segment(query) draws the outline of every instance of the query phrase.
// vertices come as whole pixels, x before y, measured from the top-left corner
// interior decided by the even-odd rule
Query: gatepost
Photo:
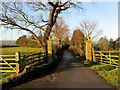
[[[92,61],[90,62],[95,61],[94,50],[92,43],[91,39],[90,41],[90,36],[87,37],[86,46],[86,60],[90,61]]]
[[[48,61],[52,61],[52,40],[50,40],[50,37],[48,41],[47,39],[47,49],[48,57]]]
[[[19,72],[19,66],[20,56],[20,52],[16,52],[16,71],[17,75]]]

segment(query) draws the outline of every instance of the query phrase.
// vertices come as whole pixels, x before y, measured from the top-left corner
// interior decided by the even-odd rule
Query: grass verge
[[[120,90],[120,75],[119,77],[120,73],[120,70],[119,69],[114,67],[110,67],[109,65],[102,65],[96,62],[94,62],[86,61],[85,57],[75,56],[79,61],[85,65],[85,66],[90,67],[90,69],[94,70],[96,73],[102,77],[109,83],[113,86],[116,86],[114,87]]]
[[[119,78],[118,73],[118,68],[112,67],[111,67],[108,65],[96,65],[89,67],[102,77],[109,83],[114,86],[118,89],[120,88],[120,86],[118,82],[119,82],[118,79],[119,81],[118,76]]]

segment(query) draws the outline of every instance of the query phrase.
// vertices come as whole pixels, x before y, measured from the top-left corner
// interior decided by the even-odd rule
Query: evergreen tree
[[[82,57],[84,55],[84,51],[85,39],[83,32],[79,30],[75,30],[72,37],[71,41],[72,47],[73,45],[73,50],[76,54],[80,54]]]
[[[111,38],[109,41],[109,50],[114,50],[116,45],[115,46],[115,41]]]
[[[109,49],[109,45],[107,37],[105,36],[106,37],[102,37],[99,39],[98,46],[101,51],[104,51]]]

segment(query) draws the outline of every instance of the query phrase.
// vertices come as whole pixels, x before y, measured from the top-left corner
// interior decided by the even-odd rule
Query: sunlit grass
[[[38,53],[42,51],[42,49],[41,48],[37,48],[25,47],[6,47],[8,48],[4,48],[0,49],[0,53],[1,51],[3,55],[11,55],[17,53],[15,52],[20,52],[22,54],[37,53]]]
[[[89,68],[93,69],[95,71],[101,76],[105,79],[110,83],[118,88],[119,87],[118,80],[118,69],[114,68],[116,67],[111,67],[107,65],[96,65]]]

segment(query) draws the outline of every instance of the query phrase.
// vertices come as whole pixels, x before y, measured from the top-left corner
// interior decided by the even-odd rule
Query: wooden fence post
[[[111,67],[111,53],[109,51],[109,53],[110,65]]]
[[[39,52],[38,56],[39,54],[39,64],[41,61],[40,55],[41,56]]]
[[[95,55],[95,51],[93,47],[92,48],[92,58],[94,62],[96,62]]]
[[[16,67],[16,71],[18,75],[19,72],[19,63],[18,63],[20,60],[20,52],[16,52],[15,56],[16,54],[16,63],[17,61]]]
[[[44,60],[44,62],[47,62],[48,57],[47,59],[46,54],[47,53],[45,49],[42,49],[42,53],[40,58]]]
[[[34,55],[32,55],[32,62],[33,64],[31,65],[34,65],[33,61],[34,63]]]
[[[101,58],[101,63],[103,63],[102,58],[102,54],[100,54]]]
[[[23,55],[23,63],[22,63],[25,69],[26,64],[25,59],[26,61],[25,55]]]

